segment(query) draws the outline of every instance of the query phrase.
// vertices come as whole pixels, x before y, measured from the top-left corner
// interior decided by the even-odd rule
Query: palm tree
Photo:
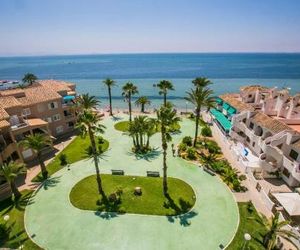
[[[147,98],[149,97],[143,96],[142,96],[138,98],[135,103],[137,107],[138,106],[141,106],[141,112],[144,113],[145,113],[145,107],[146,105],[150,105],[151,103],[151,101]]]
[[[202,88],[207,87],[207,86],[212,84],[212,83],[209,79],[202,77],[197,77],[199,78],[195,78],[192,82],[193,83],[195,87],[199,87]]]
[[[163,154],[163,191],[164,195],[168,195],[167,174],[167,164],[166,160],[167,156],[167,152],[168,144],[166,144],[172,140],[172,135],[170,131],[174,125],[175,124],[177,124],[180,120],[180,118],[176,116],[176,111],[173,109],[169,107],[162,106],[157,112],[157,122],[158,124],[161,128],[161,135]]]
[[[88,135],[91,143],[91,153],[94,159],[94,161],[96,172],[96,177],[98,188],[99,195],[104,193],[103,191],[101,178],[100,174],[98,157],[100,153],[99,150],[96,145],[95,136],[96,133],[104,133],[104,126],[100,124],[101,118],[98,114],[92,111],[87,109],[82,112],[78,117],[77,126],[79,129],[81,133],[84,138],[87,134]]]
[[[161,81],[156,85],[159,89],[159,95],[163,95],[164,99],[164,106],[168,105],[167,104],[167,94],[169,90],[174,90],[174,86],[173,85],[170,81],[164,80]]]
[[[131,99],[133,95],[138,94],[138,90],[137,86],[130,82],[128,82],[123,86],[122,91],[122,96],[124,96],[126,102],[127,101],[129,105],[129,120],[131,123],[132,119],[132,114]]]
[[[112,113],[112,102],[111,89],[114,85],[115,87],[115,81],[109,78],[106,79],[102,82],[107,86],[108,90],[109,99],[110,111],[110,116],[114,115]]]
[[[291,240],[291,238],[298,240],[298,236],[293,232],[284,228],[291,222],[287,221],[280,221],[279,218],[279,212],[278,212],[270,219],[263,215],[261,215],[259,219],[255,220],[262,225],[267,229],[267,233],[264,236],[263,240],[263,244],[266,248],[267,250],[271,250],[275,248],[277,241],[278,237],[281,237],[294,244]]]
[[[76,107],[79,111],[80,112],[84,111],[82,110],[94,109],[99,105],[100,101],[96,99],[96,97],[95,96],[91,96],[88,94],[83,94],[79,96],[76,101]]]
[[[224,183],[225,183],[229,186],[230,186],[236,181],[234,180],[238,180],[239,176],[238,177],[239,171],[233,168],[227,167],[222,170],[223,174],[222,175]]]
[[[0,176],[3,176],[9,184],[15,199],[17,199],[21,197],[21,194],[16,185],[15,181],[18,176],[26,172],[24,164],[22,164],[14,162],[8,162],[10,163],[5,163],[0,166]]]
[[[196,89],[191,89],[191,91],[190,92],[186,92],[188,96],[184,98],[195,106],[196,108],[196,121],[195,136],[193,146],[196,147],[199,126],[201,107],[205,107],[209,109],[215,106],[215,99],[211,96],[214,92],[212,90],[208,88],[196,87]]]
[[[39,79],[33,74],[31,73],[26,73],[23,78],[22,81],[24,83],[29,83],[27,84],[31,85],[36,81]]]
[[[40,164],[42,175],[44,179],[47,179],[48,175],[48,172],[45,165],[44,161],[42,157],[42,150],[47,146],[52,146],[52,141],[50,137],[46,135],[39,133],[37,133],[35,134],[24,137],[26,138],[20,142],[21,146],[26,147],[24,148],[32,149],[37,155],[38,160]]]

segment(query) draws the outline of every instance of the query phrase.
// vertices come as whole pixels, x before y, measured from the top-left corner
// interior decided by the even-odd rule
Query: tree
[[[170,81],[164,80],[161,81],[156,85],[159,89],[159,95],[163,95],[164,101],[164,106],[168,105],[167,104],[167,94],[169,90],[174,90],[174,86],[173,85]]]
[[[10,163],[5,163],[0,166],[0,175],[4,177],[10,186],[10,187],[15,199],[17,199],[21,197],[21,194],[16,185],[15,181],[18,176],[26,172],[24,164],[20,164],[15,162],[8,162]]]
[[[273,250],[276,246],[277,241],[278,237],[281,237],[294,244],[291,240],[291,238],[298,240],[298,236],[293,232],[289,230],[286,229],[286,226],[291,222],[287,221],[280,221],[279,218],[279,212],[278,212],[270,219],[263,215],[261,215],[259,219],[255,220],[262,225],[267,229],[267,233],[264,236],[263,240],[263,244],[266,248],[268,250]]]
[[[130,82],[128,82],[123,86],[122,91],[122,95],[128,103],[129,107],[129,120],[131,123],[132,119],[132,114],[131,99],[133,95],[138,94],[138,90],[137,86]]]
[[[33,74],[31,73],[26,73],[23,78],[22,81],[23,83],[27,83],[27,84],[31,85],[39,79]]]
[[[195,89],[191,89],[191,91],[190,92],[186,92],[188,96],[184,98],[195,106],[196,108],[196,121],[195,136],[193,146],[196,147],[197,139],[198,135],[199,123],[201,116],[200,112],[202,107],[205,107],[209,109],[215,106],[215,99],[211,96],[214,92],[210,89],[205,87],[196,87]]]
[[[180,118],[176,116],[176,112],[173,108],[166,106],[162,106],[157,112],[157,122],[158,124],[161,128],[161,135],[163,154],[163,191],[164,195],[168,195],[167,174],[167,160],[166,162],[167,155],[168,141],[169,143],[172,139],[172,134],[170,131],[172,127],[180,121]]]
[[[99,162],[98,158],[100,154],[99,150],[96,145],[95,136],[96,133],[104,133],[105,125],[104,127],[101,123],[100,125],[101,118],[99,115],[91,110],[88,109],[83,111],[83,112],[79,114],[77,122],[77,127],[80,131],[82,136],[84,137],[88,134],[91,144],[91,152],[90,152],[94,160],[95,167],[96,173],[96,177],[98,188],[99,195],[100,194],[104,194],[102,186],[102,182],[100,174],[99,163]]]
[[[141,112],[144,113],[145,113],[145,107],[146,105],[150,105],[151,103],[151,101],[147,98],[149,97],[144,96],[142,96],[138,98],[135,103],[136,106],[141,106]]]
[[[79,112],[82,112],[83,110],[94,109],[99,105],[100,101],[96,99],[96,97],[95,96],[91,96],[88,94],[83,94],[79,96],[76,101],[76,107]]]
[[[202,88],[207,87],[207,86],[212,84],[212,83],[209,79],[202,77],[199,77],[195,78],[192,82],[196,88],[198,87]]]
[[[113,115],[112,110],[112,99],[111,92],[111,88],[116,85],[114,80],[113,80],[109,78],[108,78],[103,81],[104,85],[106,85],[108,89],[109,100],[110,110],[110,116],[112,116]]]
[[[37,155],[38,160],[40,164],[42,175],[44,179],[47,179],[48,175],[48,172],[45,165],[44,161],[42,157],[42,150],[47,146],[52,146],[52,142],[51,138],[47,135],[41,134],[42,133],[37,133],[35,134],[24,137],[26,138],[20,142],[21,146],[26,147],[24,148],[32,149]]]

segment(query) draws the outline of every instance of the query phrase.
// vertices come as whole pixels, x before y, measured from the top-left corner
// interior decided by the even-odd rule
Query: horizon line
[[[13,55],[0,55],[0,58],[10,58],[31,57],[44,57],[65,56],[93,56],[112,55],[140,55],[155,54],[159,55],[160,54],[300,54],[300,51],[270,51],[266,52],[260,51],[237,51],[229,52],[231,51],[225,52],[221,52],[215,51],[217,52],[118,52],[96,53],[89,53],[59,54],[43,54]]]

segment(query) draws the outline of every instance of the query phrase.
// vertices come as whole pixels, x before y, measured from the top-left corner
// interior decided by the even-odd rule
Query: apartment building
[[[260,171],[263,177],[275,177],[280,175],[285,182],[290,186],[300,186],[300,129],[299,94],[291,97],[287,89],[279,90],[255,85],[242,88],[240,94],[231,94],[221,95],[217,100],[218,105],[216,109],[210,112],[215,122],[225,134],[238,143],[244,145],[245,152],[250,151],[257,159],[249,165],[252,171]]]
[[[41,80],[28,87],[0,91],[0,148],[1,152],[0,157],[0,162],[12,160],[29,161],[34,157],[33,151],[29,149],[25,150],[20,147],[18,143],[27,135],[37,133],[46,133],[54,139],[72,131],[73,131],[76,119],[74,108],[74,100],[76,96],[75,85],[71,83],[53,80]]]

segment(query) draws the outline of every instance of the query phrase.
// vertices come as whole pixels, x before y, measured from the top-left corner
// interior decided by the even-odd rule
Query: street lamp
[[[247,233],[244,234],[244,239],[245,241],[242,249],[244,250],[246,246],[251,239],[251,235]]]
[[[188,102],[185,102],[186,106],[186,115],[187,113],[187,108]]]

